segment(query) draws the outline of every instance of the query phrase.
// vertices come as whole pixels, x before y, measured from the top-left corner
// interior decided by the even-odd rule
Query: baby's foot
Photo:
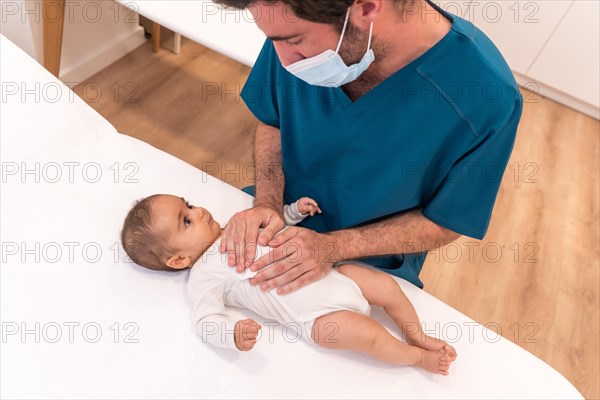
[[[447,350],[451,359],[451,361],[455,361],[457,357],[457,353],[455,349],[450,345],[444,341],[424,334],[415,335],[407,339],[408,344],[421,348],[425,350],[436,351],[446,347]]]
[[[451,346],[446,344],[441,348],[437,350],[423,350],[422,357],[418,365],[419,366],[428,371],[436,374],[447,375],[449,374],[449,370],[450,364],[454,361],[450,355]]]

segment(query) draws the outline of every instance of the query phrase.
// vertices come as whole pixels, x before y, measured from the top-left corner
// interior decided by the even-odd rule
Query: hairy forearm
[[[283,171],[281,150],[280,129],[260,123],[256,130],[255,144],[256,190],[256,197],[254,202],[254,206],[265,206],[270,207],[282,212],[283,208],[284,175]]]
[[[332,240],[335,250],[334,262],[372,256],[378,256],[396,254],[407,254],[427,251],[440,247],[457,239],[460,235],[455,232],[436,224],[423,216],[420,210],[413,210],[370,225],[328,233]]]

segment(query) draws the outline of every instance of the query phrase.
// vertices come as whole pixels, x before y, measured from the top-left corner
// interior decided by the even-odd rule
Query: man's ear
[[[167,261],[167,266],[174,269],[184,269],[188,268],[191,264],[191,258],[187,256],[171,256]]]
[[[378,17],[382,10],[383,5],[382,2],[384,0],[356,0],[354,4],[353,3],[354,9],[359,11],[351,11],[351,18],[353,25],[363,30],[368,30],[372,21]]]

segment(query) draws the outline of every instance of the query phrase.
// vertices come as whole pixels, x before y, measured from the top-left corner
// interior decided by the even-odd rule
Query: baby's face
[[[160,195],[152,201],[152,211],[154,228],[165,234],[169,242],[169,247],[180,250],[174,256],[189,257],[189,263],[180,268],[190,267],[215,241],[221,235],[221,227],[206,209],[190,205],[185,199],[170,195]]]

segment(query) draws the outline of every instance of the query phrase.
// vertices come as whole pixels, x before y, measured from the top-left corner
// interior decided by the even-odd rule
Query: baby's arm
[[[245,351],[252,349],[255,343],[260,325],[255,321],[248,319],[235,322],[228,315],[224,301],[226,290],[226,281],[208,274],[198,273],[191,275],[188,290],[193,312],[193,320],[197,332],[202,338],[203,342],[220,347]]]
[[[303,197],[294,203],[290,205],[284,205],[284,218],[287,225],[295,225],[302,221],[308,216],[314,216],[315,213],[322,213],[320,208],[316,201],[311,198]]]

